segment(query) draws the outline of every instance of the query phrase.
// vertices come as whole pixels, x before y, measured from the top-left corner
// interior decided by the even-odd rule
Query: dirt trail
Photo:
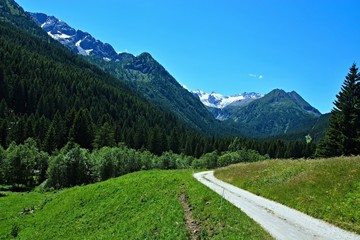
[[[200,239],[201,230],[201,226],[200,224],[196,222],[192,214],[192,210],[188,202],[187,197],[184,191],[182,191],[178,198],[183,208],[185,216],[185,224],[190,234],[190,239],[192,240],[196,240]]]
[[[276,239],[282,239],[287,240],[291,239],[298,240],[310,239],[355,240],[360,240],[360,235],[348,232],[323,221],[316,219],[298,211],[275,202],[256,195],[215,178],[212,171],[195,173],[194,177],[199,181],[217,193],[223,196],[224,198],[247,214],[251,218],[257,222]]]

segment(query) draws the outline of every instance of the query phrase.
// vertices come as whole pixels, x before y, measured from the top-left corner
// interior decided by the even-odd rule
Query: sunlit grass
[[[215,176],[234,185],[248,190],[254,193],[274,200],[304,212],[317,218],[322,219],[346,229],[360,233],[360,157],[341,157],[339,158],[312,160],[275,160],[246,164],[239,164],[216,170]]]
[[[0,220],[0,239],[9,239],[14,230],[21,239],[189,239],[189,233],[185,225],[185,218],[183,210],[178,198],[181,192],[185,192],[195,220],[201,226],[201,239],[272,239],[269,235],[260,227],[239,210],[230,204],[220,199],[222,198],[198,182],[192,176],[192,171],[183,171],[145,171],[130,174],[103,182],[85,186],[76,187],[50,193],[9,193],[4,197],[0,197],[0,216],[6,220]],[[34,213],[20,214],[21,209],[34,206]]]

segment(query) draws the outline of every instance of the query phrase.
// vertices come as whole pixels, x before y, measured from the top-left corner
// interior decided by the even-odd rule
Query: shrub
[[[51,159],[47,173],[48,175],[48,179],[47,186],[56,188],[56,189],[91,183],[95,181],[94,164],[88,151],[79,147],[75,147],[67,152],[62,151],[56,156]]]
[[[14,143],[10,144],[6,152],[6,157],[3,163],[3,171],[5,182],[8,184],[18,185],[33,186],[38,184],[45,179],[45,173],[47,166],[49,157],[46,153],[41,151],[37,148],[36,143],[33,139],[29,138],[25,142],[24,144],[17,145]]]

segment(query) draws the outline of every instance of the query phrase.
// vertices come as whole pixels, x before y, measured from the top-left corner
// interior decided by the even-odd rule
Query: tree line
[[[61,189],[62,188],[102,181],[136,171],[154,169],[169,169],[210,168],[221,167],[240,162],[250,162],[268,159],[268,156],[264,156],[253,150],[237,149],[221,152],[215,151],[205,154],[201,158],[196,158],[182,154],[176,154],[171,151],[167,151],[158,156],[145,149],[141,151],[129,148],[125,144],[121,144],[111,147],[107,146],[91,151],[81,147],[77,144],[73,142],[69,142],[61,149],[51,155],[39,149],[35,140],[31,138],[25,140],[23,144],[11,143],[6,150],[0,146],[0,184],[10,185],[20,188],[31,188],[40,184],[43,184],[45,188]]]

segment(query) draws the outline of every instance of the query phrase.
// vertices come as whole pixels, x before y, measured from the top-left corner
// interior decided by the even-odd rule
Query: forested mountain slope
[[[80,30],[76,30],[64,22],[52,16],[48,16],[41,13],[29,13],[37,24],[53,38],[57,40],[72,51],[78,54],[83,55],[86,60],[98,66],[123,82],[139,93],[151,102],[162,109],[173,113],[193,128],[207,134],[225,133],[220,125],[201,103],[200,101],[176,81],[174,77],[158,62],[148,53],[143,53],[137,56],[127,53],[116,53],[111,45],[97,40],[89,34]]]
[[[26,14],[11,1],[1,0],[0,26],[0,140],[2,145],[6,146],[13,141],[21,143],[28,137],[34,137],[42,148],[50,152],[56,148],[62,147],[67,141],[72,140],[87,148],[98,147],[124,142],[131,147],[138,148],[145,147],[157,154],[169,149],[178,152],[182,151],[192,155],[198,143],[202,146],[197,148],[200,154],[204,149],[205,139],[188,128],[172,114],[158,109],[121,82],[67,50],[38,29]],[[187,142],[197,142],[194,146],[185,147]]]
[[[280,135],[291,134],[295,132],[303,132],[303,138],[312,129],[317,119],[321,116],[320,112],[309,104],[295,92],[286,93],[286,92],[280,89],[275,89],[261,98],[257,99],[246,105],[235,108],[232,109],[229,119],[225,121],[225,123],[236,128],[241,129],[243,134],[256,137],[266,137]]]

